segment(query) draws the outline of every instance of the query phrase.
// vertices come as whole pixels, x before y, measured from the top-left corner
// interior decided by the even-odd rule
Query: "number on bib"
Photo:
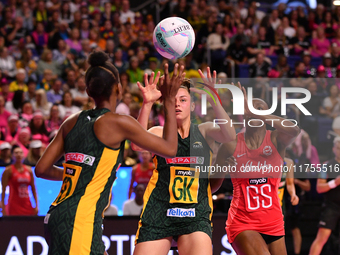
[[[246,203],[248,211],[252,211],[256,210],[260,208],[265,209],[270,208],[272,205],[272,198],[269,194],[271,193],[271,188],[270,184],[263,184],[265,185],[257,186],[251,185],[246,187],[247,196],[246,198],[247,202]]]
[[[191,169],[188,167],[179,167],[172,166],[170,169],[170,182],[169,187],[170,199],[170,203],[197,203],[198,192],[199,184],[199,172],[196,172],[195,169]]]
[[[59,194],[55,200],[51,205],[55,206],[62,202],[72,195],[74,191],[79,178],[82,167],[70,164],[64,163],[63,183]]]

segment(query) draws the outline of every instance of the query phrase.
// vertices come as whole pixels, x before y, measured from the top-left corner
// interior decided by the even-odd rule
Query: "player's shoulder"
[[[163,135],[163,128],[164,130],[163,126],[155,126],[151,128],[148,130],[148,131],[160,137],[164,136]]]

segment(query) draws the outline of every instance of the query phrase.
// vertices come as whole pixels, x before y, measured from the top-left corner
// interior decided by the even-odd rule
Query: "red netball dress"
[[[7,207],[7,211],[8,215],[33,215],[34,210],[33,210],[29,195],[28,188],[31,182],[31,176],[26,166],[23,166],[23,171],[19,172],[14,165],[11,165],[12,171],[11,177],[9,180],[9,185],[10,189],[8,202]]]
[[[271,140],[271,131],[267,131],[264,140],[259,148],[255,150],[250,150],[246,145],[243,132],[237,135],[237,144],[236,149],[233,155],[237,161],[236,171],[231,173],[231,176],[234,189],[232,202],[228,214],[228,218],[226,224],[226,230],[230,244],[238,234],[246,230],[253,230],[263,234],[275,236],[284,236],[284,224],[282,212],[278,195],[278,188],[281,176],[283,163],[282,158],[273,144]]]
[[[136,168],[135,177],[135,182],[138,184],[144,184],[146,187],[153,173],[154,167],[152,163],[149,163],[148,169],[143,171],[141,167],[141,164],[137,164]]]

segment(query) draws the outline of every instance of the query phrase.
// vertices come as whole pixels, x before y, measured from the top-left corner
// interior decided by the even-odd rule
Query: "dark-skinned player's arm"
[[[174,157],[177,152],[177,146],[178,142],[177,133],[177,125],[175,109],[175,98],[185,76],[184,67],[176,64],[172,77],[170,78],[167,64],[165,64],[164,71],[164,76],[161,80],[159,87],[162,96],[164,108],[165,122],[162,132],[162,138],[145,130],[147,129],[131,117],[135,121],[128,123],[127,121],[127,127],[121,132],[125,132],[126,138],[139,147],[158,155],[162,157]]]
[[[294,164],[293,160],[289,159],[290,158],[285,158],[286,165],[288,169],[287,175],[286,178],[286,187],[288,192],[291,197],[291,201],[292,205],[297,205],[299,201],[299,197],[296,194],[296,192],[294,182],[294,173],[293,168]]]
[[[232,141],[232,142],[221,144],[221,145],[218,150],[214,165],[213,164],[215,170],[219,165],[223,170],[223,166],[227,166],[226,167],[230,166],[231,167],[237,164],[236,159],[232,156],[234,152],[235,148],[235,145],[236,141]],[[217,171],[209,177],[210,184],[212,193],[216,192],[221,186],[223,182],[227,175],[229,175],[229,171],[224,171],[220,170],[222,171]]]
[[[63,175],[63,169],[54,165],[55,162],[61,158],[64,153],[64,139],[69,131],[73,128],[77,121],[78,117],[80,113],[76,113],[68,118],[60,127],[56,136],[48,146],[39,160],[35,168],[35,175],[40,178],[51,180],[62,181]]]
[[[236,133],[234,127],[230,125],[231,121],[229,116],[221,104],[218,97],[213,90],[217,81],[217,76],[216,71],[213,71],[213,74],[211,74],[210,67],[207,67],[207,77],[204,76],[203,72],[199,69],[198,71],[205,85],[209,85],[204,87],[205,90],[210,91],[213,98],[209,95],[207,95],[207,100],[213,108],[216,119],[224,120],[227,121],[227,124],[221,124],[219,125],[212,122],[207,122],[200,124],[200,130],[204,130],[207,136],[219,143],[226,143],[232,141],[236,139]],[[196,88],[191,88],[190,91],[191,92],[202,94],[208,94],[204,91]]]
[[[151,112],[152,107],[155,102],[162,97],[164,104],[167,96],[162,93],[161,88],[165,82],[170,82],[169,78],[168,64],[164,64],[164,76],[160,77],[160,73],[159,71],[155,77],[153,72],[149,80],[147,74],[144,75],[144,87],[139,81],[137,84],[143,95],[143,103],[137,120],[144,129],[147,130],[149,117]],[[184,74],[184,66],[179,67],[179,65],[175,64],[174,70],[171,80]],[[161,137],[164,136],[163,127],[153,127],[149,129],[149,132]],[[132,141],[131,148],[136,151],[142,151],[145,149],[138,146]],[[159,80],[159,88],[156,87]],[[182,84],[183,79],[181,79]]]

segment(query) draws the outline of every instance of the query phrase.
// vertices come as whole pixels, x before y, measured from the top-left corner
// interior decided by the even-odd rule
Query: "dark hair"
[[[42,125],[40,127],[36,127],[33,122],[34,122],[34,118],[32,118],[29,124],[29,129],[30,127],[31,133],[32,135],[39,134],[40,134],[44,135],[49,136],[49,132],[47,130],[44,119],[43,118]]]
[[[89,95],[91,97],[95,99],[109,99],[113,86],[119,84],[119,75],[118,71],[114,65],[109,62],[109,56],[102,51],[97,51],[91,53],[88,58],[88,62],[90,66],[87,70],[85,76],[85,80]]]
[[[22,104],[23,106],[23,100],[24,102],[23,97],[24,91],[22,90],[18,90],[14,92],[14,95],[12,101],[13,107],[17,110],[21,110]]]

